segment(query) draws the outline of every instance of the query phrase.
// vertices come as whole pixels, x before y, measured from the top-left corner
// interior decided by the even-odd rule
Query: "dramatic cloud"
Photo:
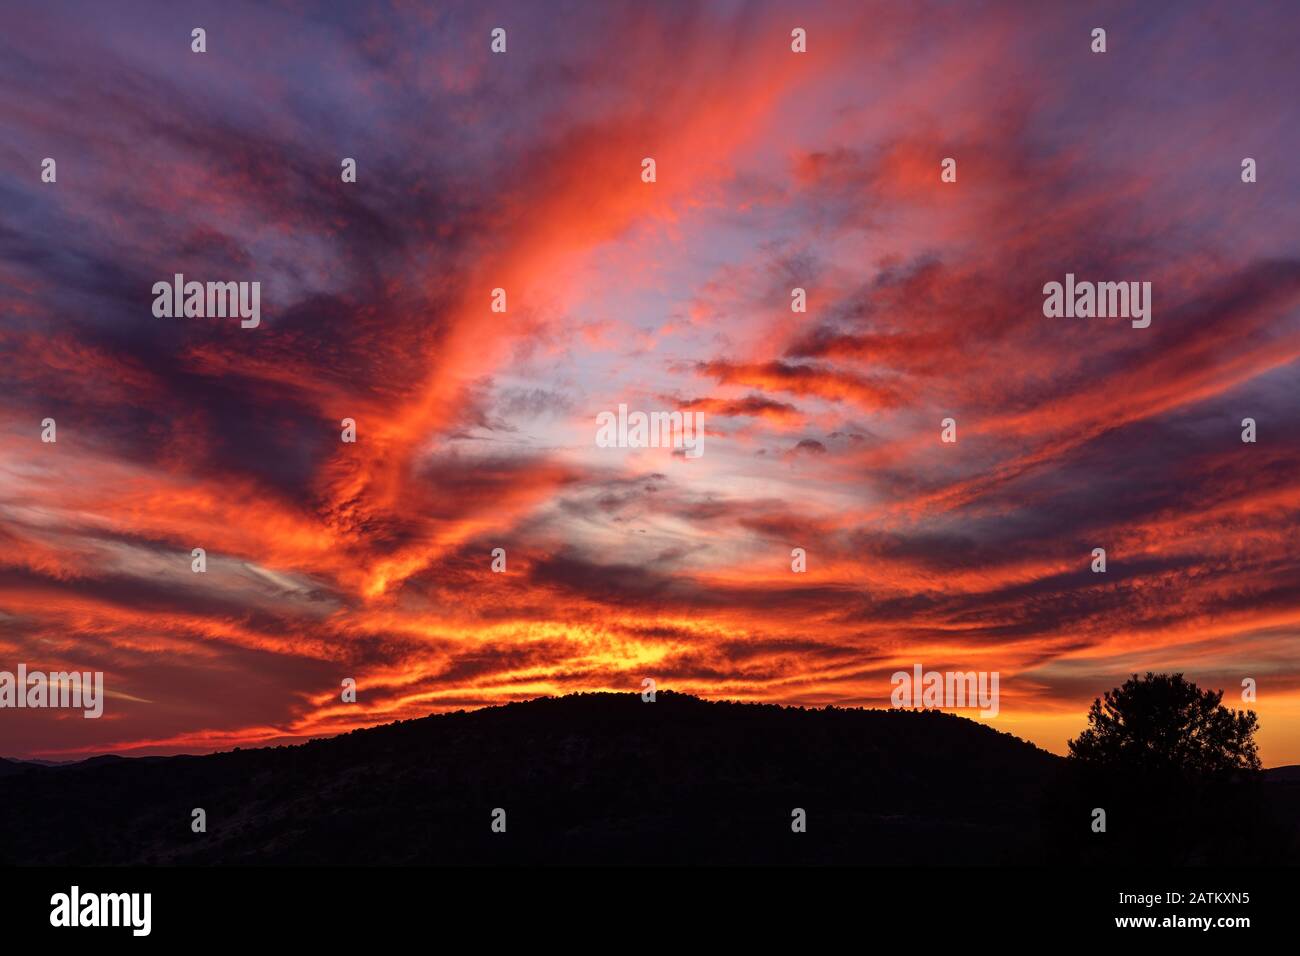
[[[194,751],[297,739],[425,713],[579,690],[639,690],[642,678],[695,694],[793,703],[886,706],[896,669],[999,670],[1003,702],[992,724],[1060,752],[1093,698],[1137,670],[1181,670],[1240,707],[1242,680],[1257,681],[1265,763],[1300,762],[1300,192],[1293,173],[1299,20],[1280,4],[1101,9],[1111,52],[1089,52],[1092,25],[1062,6],[994,2],[955,17],[949,3],[753,4],[342,5],[326,12],[234,1],[196,17],[171,5],[61,5],[0,14],[0,668],[104,670],[107,701],[100,721],[63,711],[0,710],[0,754],[13,757]],[[236,318],[155,318],[151,287],[178,274],[199,281],[260,281],[262,325],[244,330]],[[1089,281],[1151,282],[1152,322],[1044,317],[1043,286],[1070,274]],[[595,416],[619,407],[703,414],[705,451],[596,447]],[[489,31],[508,27],[508,54],[490,53]],[[792,27],[808,30],[808,53],[790,52]],[[190,52],[192,27],[206,27],[208,53]],[[1243,158],[1257,160],[1258,182],[1241,182]],[[57,160],[57,182],[40,181],[44,158]],[[343,158],[357,160],[357,182],[341,181]]]

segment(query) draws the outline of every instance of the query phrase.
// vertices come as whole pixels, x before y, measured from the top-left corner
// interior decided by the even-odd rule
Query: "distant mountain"
[[[74,765],[81,761],[55,761],[35,759],[18,760],[14,759],[0,758],[0,776],[22,772],[29,767],[54,768]]]
[[[300,745],[200,756],[93,761],[55,768],[32,767],[0,777],[0,862],[98,864],[150,863],[857,862],[978,863],[1022,858],[1035,843],[1034,800],[1058,758],[972,721],[937,712],[786,708],[770,705],[709,702],[662,690],[652,704],[635,695],[581,694],[406,721]],[[191,833],[192,809],[206,810],[207,834]],[[506,810],[506,833],[491,832],[493,809]],[[792,833],[793,809],[806,810],[807,832]]]
[[[1062,759],[971,720],[935,711],[804,709],[770,705],[710,702],[662,690],[652,704],[635,695],[581,694],[405,721],[299,745],[198,756],[96,759],[52,768],[3,762],[0,772],[0,863],[110,864],[767,863],[967,864],[1043,862],[1043,804],[1062,777]],[[1089,814],[1067,809],[1065,825],[1071,834],[1088,831]],[[1292,809],[1300,786],[1266,788]],[[206,810],[207,833],[191,832],[193,809]],[[806,833],[791,832],[794,809],[806,812]],[[492,832],[494,809],[505,810],[506,833]]]

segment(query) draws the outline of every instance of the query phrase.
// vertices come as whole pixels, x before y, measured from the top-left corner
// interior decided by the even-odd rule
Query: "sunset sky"
[[[1060,754],[1094,698],[1135,671],[1181,671],[1240,708],[1242,679],[1256,680],[1264,766],[1300,763],[1300,71],[1300,20],[1292,3],[478,3],[223,3],[11,3],[0,14],[0,670],[103,670],[108,697],[101,720],[59,710],[0,710],[0,755],[12,757],[197,752],[282,742],[436,712],[580,691],[640,691],[642,678],[701,696],[808,705],[886,706],[897,669],[999,671],[1002,712],[985,722]],[[704,454],[596,447],[596,415],[618,408],[704,412]],[[1042,286],[1065,278],[1152,282],[1153,322],[1044,317]],[[262,320],[154,317],[152,284],[178,273],[200,281],[261,281]],[[792,28],[807,29],[808,53],[790,51]],[[1091,29],[1107,29],[1107,53],[1090,52]],[[192,28],[206,29],[208,53],[190,52]],[[357,183],[340,181],[343,157],[357,159]],[[790,311],[793,287],[807,289],[807,313]],[[42,158],[57,159],[57,183],[41,182]],[[507,53],[488,50],[496,26],[507,29]],[[345,677],[358,681],[358,703],[339,700]],[[939,181],[944,157],[957,159],[957,182]],[[1257,160],[1258,182],[1242,183],[1242,158]],[[1094,547],[1107,549],[1107,573],[1090,571]],[[807,549],[808,572],[791,572],[794,547]],[[957,420],[957,443],[939,441],[945,417]],[[41,442],[42,419],[57,420],[57,443]],[[207,573],[191,572],[194,547],[207,550]],[[1258,442],[1241,442],[1244,417],[1257,421]],[[340,420],[351,417],[358,442],[340,442]],[[508,312],[489,309],[496,287],[507,289]],[[491,572],[492,549],[506,549],[507,572]],[[642,158],[656,159],[657,182],[642,182]]]

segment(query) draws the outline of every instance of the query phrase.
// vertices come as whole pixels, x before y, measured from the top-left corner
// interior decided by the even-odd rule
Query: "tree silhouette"
[[[1247,864],[1276,862],[1289,853],[1290,832],[1271,818],[1254,736],[1259,727],[1255,713],[1223,707],[1221,691],[1202,690],[1179,674],[1148,674],[1134,676],[1094,701],[1088,713],[1088,727],[1068,743],[1069,758],[1048,793],[1044,822],[1045,851],[1053,861],[1134,865]],[[1106,828],[1096,830],[1090,825],[1096,809],[1105,810]]]
[[[1222,691],[1201,690],[1181,674],[1157,675],[1149,672],[1142,679],[1134,675],[1126,682],[1093,702],[1088,715],[1089,727],[1067,745],[1071,757],[1087,764],[1159,774],[1177,773],[1216,777],[1242,771],[1258,771],[1261,766],[1254,737],[1259,724],[1253,711],[1234,711],[1222,705]]]

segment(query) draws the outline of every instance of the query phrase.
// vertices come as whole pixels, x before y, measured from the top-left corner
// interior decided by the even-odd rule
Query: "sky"
[[[999,714],[958,711],[1061,754],[1094,698],[1135,672],[1179,672],[1258,714],[1264,766],[1300,763],[1300,127],[1295,121],[1300,17],[1289,2],[1196,3],[527,3],[7,3],[0,12],[0,669],[103,671],[106,702],[99,720],[72,710],[0,710],[0,755],[65,760],[98,753],[161,754],[277,744],[433,713],[581,691],[641,691],[643,681],[705,697],[815,706],[888,707],[896,670],[998,672]],[[598,446],[596,417],[619,408],[704,413],[704,452]],[[1082,280],[1151,282],[1151,322],[1044,316],[1045,283]],[[259,281],[262,324],[244,329],[237,318],[154,316],[154,282]],[[506,53],[489,49],[495,27],[506,29]]]

